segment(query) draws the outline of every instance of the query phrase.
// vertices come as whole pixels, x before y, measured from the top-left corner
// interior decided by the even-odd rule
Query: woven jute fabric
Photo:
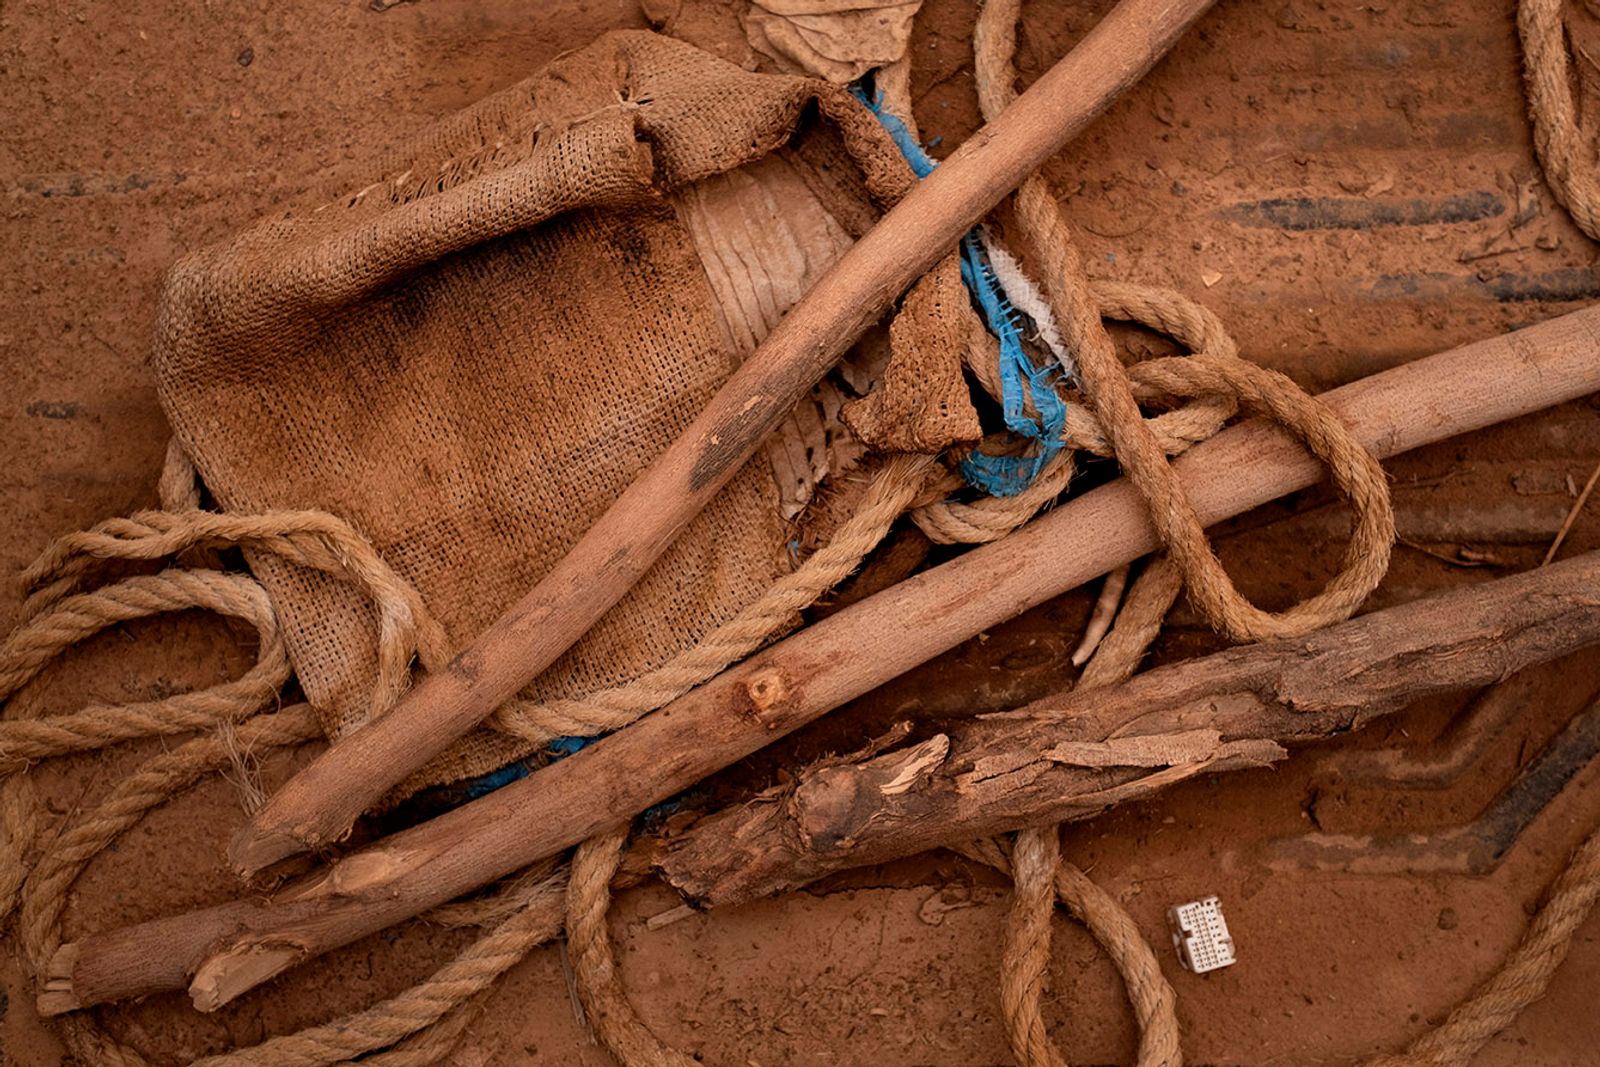
[[[802,78],[753,74],[669,38],[629,31],[608,35],[422,133],[339,200],[265,220],[232,240],[187,257],[173,271],[163,293],[155,355],[161,400],[181,444],[223,510],[320,509],[348,521],[417,591],[459,649],[548,571],[643,467],[691,421],[742,357],[719,322],[704,267],[671,204],[676,192],[783,151],[802,161],[822,200],[871,215],[905,189],[911,178],[870,115],[838,90]],[[528,689],[531,699],[573,698],[633,678],[671,658],[756,598],[787,566],[770,465],[758,459],[747,466],[618,606]],[[372,612],[357,593],[324,574],[262,555],[249,560],[271,595],[296,672],[331,737],[359,727],[370,714],[375,665]],[[412,786],[478,773],[523,754],[524,743],[484,729],[443,755]]]

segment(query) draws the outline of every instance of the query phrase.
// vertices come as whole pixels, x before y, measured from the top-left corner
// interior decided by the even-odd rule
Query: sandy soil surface
[[[166,435],[146,358],[159,279],[177,256],[335,184],[341,169],[612,27],[643,25],[632,0],[421,0],[378,11],[358,0],[258,4],[9,0],[0,8],[0,199],[9,268],[0,274],[1,575],[14,575],[55,535],[150,504]],[[1539,181],[1525,122],[1511,7],[1458,0],[1224,0],[1154,73],[1047,169],[1101,275],[1178,286],[1217,310],[1250,356],[1319,389],[1452,345],[1574,310],[1600,296],[1593,251]],[[1190,1063],[1244,1065],[1337,1063],[1404,1043],[1441,1018],[1516,942],[1543,890],[1600,812],[1600,772],[1582,771],[1491,874],[1357,874],[1272,868],[1272,841],[1313,828],[1362,834],[1422,831],[1470,820],[1600,686],[1600,656],[1586,655],[1538,671],[1524,712],[1451,787],[1427,792],[1356,783],[1326,750],[1304,750],[1279,768],[1196,782],[1069,831],[1068,850],[1159,941],[1168,904],[1220,894],[1241,953],[1235,968],[1197,978],[1157,950],[1177,993]],[[834,879],[803,893],[648,929],[644,921],[678,902],[659,886],[626,893],[612,916],[627,984],[644,1018],[661,1036],[712,1064],[966,1065],[1010,1062],[995,993],[1005,885],[940,853]],[[1390,462],[1404,537],[1376,606],[1536,564],[1600,452],[1600,404],[1592,398]],[[849,748],[895,717],[950,718],[1023,702],[1072,681],[1066,661],[1091,600],[1083,591],[1029,612],[722,776],[716,787],[734,794],[823,751]],[[174,1063],[359,1008],[427,974],[467,937],[414,923],[352,946],[206,1017],[175,995],[102,1011],[105,1024],[161,1062]],[[79,934],[230,897],[220,846],[243,818],[235,792],[214,780],[154,814],[95,863],[74,890],[67,929]],[[208,619],[180,618],[120,628],[97,639],[22,694],[27,714],[69,709],[89,697],[126,700],[218,681],[248,664],[236,634]],[[454,1060],[463,1065],[608,1062],[576,1021],[555,945],[515,968]],[[1332,571],[1346,525],[1324,492],[1310,491],[1229,525],[1218,546],[1246,593],[1282,607]],[[1059,923],[1047,1016],[1075,1063],[1130,1063],[1135,1032],[1112,967],[1079,928]],[[1589,921],[1549,993],[1481,1056],[1490,1065],[1596,1062],[1600,920]],[[968,3],[929,0],[914,37],[917,117],[942,154],[976,127]],[[30,981],[10,941],[0,952],[0,1063],[44,1067],[70,1062],[33,1009]],[[1036,0],[1027,4],[1018,65],[1032,77],[1065,52],[1108,4]],[[94,802],[153,745],[53,765],[43,780],[56,819]],[[1342,747],[1427,749],[1467,696],[1430,702]],[[1218,647],[1191,612],[1180,606],[1156,658],[1169,661]],[[1565,552],[1600,544],[1600,508],[1590,507]],[[9,580],[0,593],[0,628],[16,621],[18,596]],[[268,765],[269,785],[292,769],[287,758]],[[1465,546],[1484,566],[1449,563]]]

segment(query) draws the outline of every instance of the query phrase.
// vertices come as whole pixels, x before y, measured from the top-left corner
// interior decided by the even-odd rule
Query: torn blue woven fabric
[[[1054,387],[1063,370],[1056,362],[1037,368],[1023,349],[1016,312],[994,274],[976,227],[964,236],[960,248],[962,279],[976,302],[988,328],[998,341],[1003,416],[1008,430],[1036,443],[1030,456],[989,455],[974,449],[961,461],[960,470],[967,483],[993,496],[1013,496],[1025,490],[1049,461],[1061,451],[1066,407]],[[883,108],[881,94],[871,97],[858,82],[851,92],[879,119],[919,179],[927,177],[937,166],[900,119]],[[1030,417],[1025,407],[1030,399],[1039,417]]]
[[[467,800],[475,800],[528,776],[536,769],[534,763],[527,760],[519,760],[503,767],[468,780],[463,785]],[[603,735],[589,737],[569,736],[558,737],[549,743],[545,750],[551,762],[566,758],[600,740]],[[646,810],[639,818],[647,825],[660,820],[680,809],[686,796],[694,795],[692,790],[687,793],[666,799]]]

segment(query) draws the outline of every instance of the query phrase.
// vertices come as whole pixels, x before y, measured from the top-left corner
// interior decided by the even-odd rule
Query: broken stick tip
[[[292,834],[281,830],[264,830],[252,822],[246,825],[233,836],[228,848],[228,861],[241,879],[248,881],[275,864],[310,850],[314,843],[302,841]]]

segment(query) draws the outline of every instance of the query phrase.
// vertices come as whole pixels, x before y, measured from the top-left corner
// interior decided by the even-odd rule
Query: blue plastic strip
[[[468,800],[475,800],[527,776],[530,772],[528,766],[520,761],[491,772],[486,773],[468,781],[465,790]]]
[[[1058,363],[1036,368],[1022,347],[1015,312],[996,279],[975,229],[964,235],[960,250],[962,280],[974,297],[988,327],[999,341],[1003,415],[1008,429],[1037,443],[1031,456],[993,456],[973,449],[960,463],[961,474],[969,484],[993,496],[1013,496],[1023,491],[1061,450],[1066,408],[1053,384],[1061,371]],[[881,108],[881,96],[870,98],[858,83],[850,90],[880,121],[919,179],[927,177],[937,166],[899,118]],[[1039,414],[1037,421],[1026,414],[1025,404],[1030,398]]]

